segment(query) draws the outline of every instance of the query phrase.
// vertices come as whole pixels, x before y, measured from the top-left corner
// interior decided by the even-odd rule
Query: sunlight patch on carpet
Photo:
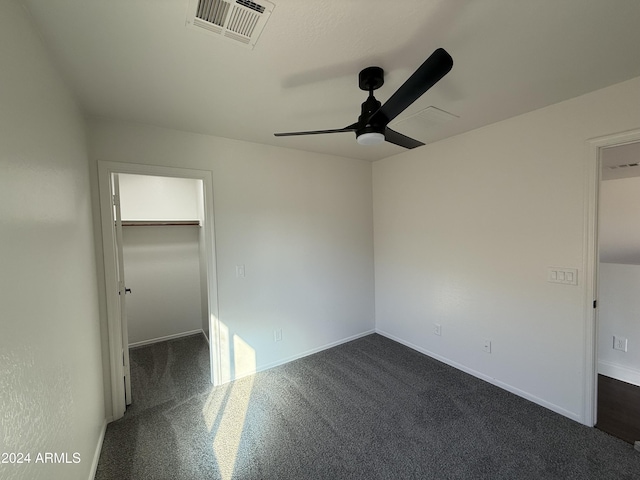
[[[252,375],[241,380],[234,382],[222,412],[222,417],[216,432],[213,444],[213,450],[217,461],[222,480],[228,480],[232,478],[245,421],[254,380]]]
[[[222,357],[223,375],[227,378],[235,378],[244,377],[229,384],[213,389],[206,401],[202,412],[208,431],[214,434],[214,438],[212,447],[222,480],[231,480],[235,468],[241,439],[255,377],[251,374],[256,373],[256,351],[238,335],[233,334],[233,343],[230,342],[228,329],[223,325],[221,331],[222,350],[225,354]]]

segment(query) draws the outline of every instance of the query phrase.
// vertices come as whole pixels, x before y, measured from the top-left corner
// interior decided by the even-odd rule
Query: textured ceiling
[[[352,133],[303,137],[274,138],[273,132],[341,128],[356,121],[366,94],[358,88],[358,71],[373,64],[385,69],[385,84],[375,95],[383,103],[437,47],[444,47],[454,58],[454,70],[397,118],[402,120],[432,105],[458,117],[442,125],[421,128],[408,120],[396,128],[403,133],[403,125],[425,144],[639,76],[640,1],[630,0],[273,0],[276,6],[258,42],[253,50],[185,26],[189,0],[23,0],[55,61],[87,114],[132,121],[255,142],[375,161],[405,150],[393,145],[359,146]]]

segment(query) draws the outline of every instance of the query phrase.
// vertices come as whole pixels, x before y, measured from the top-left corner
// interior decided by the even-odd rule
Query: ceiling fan
[[[369,97],[361,106],[361,113],[357,122],[340,129],[275,133],[274,136],[293,136],[349,132],[355,132],[358,143],[365,145],[379,144],[385,141],[411,149],[425,144],[388,128],[388,124],[449,72],[454,64],[450,55],[443,48],[438,48],[425,61],[383,105],[373,95],[373,91],[381,87],[384,82],[384,73],[382,68],[373,66],[366,68],[359,73],[359,88],[369,92]]]

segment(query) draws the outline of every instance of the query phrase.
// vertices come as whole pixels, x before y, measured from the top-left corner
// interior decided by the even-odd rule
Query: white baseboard
[[[376,329],[376,333],[402,344],[410,348],[455,368],[519,396],[555,412],[578,422],[583,423],[582,415],[572,412],[529,393],[524,391],[463,365],[404,340],[386,332]]]
[[[189,336],[195,335],[200,333],[204,334],[202,329],[197,329],[199,330],[194,330],[166,336],[150,339],[132,343],[129,344],[129,348],[133,348],[152,344],[160,342],[179,338]]]
[[[93,458],[90,471],[89,480],[94,480],[96,474],[101,452],[102,447],[107,427],[108,419],[105,419],[101,428]]]
[[[609,377],[635,385],[640,387],[640,370],[601,360],[598,363],[598,373]]]
[[[254,371],[238,375],[230,381],[235,380],[267,370],[316,353],[357,339],[375,333],[375,330],[370,330],[365,332],[364,332],[329,343],[324,345],[281,360],[264,365],[258,368]]]

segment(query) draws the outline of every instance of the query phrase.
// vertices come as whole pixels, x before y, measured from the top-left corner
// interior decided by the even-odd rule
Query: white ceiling
[[[454,58],[453,70],[399,117],[398,121],[432,105],[459,117],[437,127],[409,130],[426,144],[638,76],[640,72],[640,0],[272,0],[276,6],[254,50],[185,26],[189,0],[23,0],[53,57],[88,115],[109,117],[261,143],[364,159],[375,160],[405,151],[396,145],[359,146],[353,133],[300,137],[274,138],[273,132],[341,128],[356,121],[366,94],[358,88],[358,71],[373,64],[385,69],[385,85],[375,93],[378,100],[384,102],[437,47],[444,47]]]

